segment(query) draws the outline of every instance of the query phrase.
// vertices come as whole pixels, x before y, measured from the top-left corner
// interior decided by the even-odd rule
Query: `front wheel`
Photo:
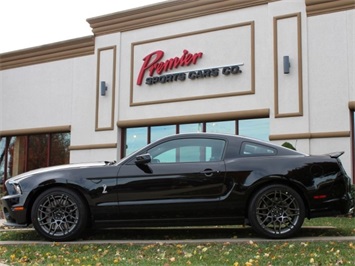
[[[31,213],[31,218],[33,225],[37,232],[47,239],[53,241],[67,241],[72,240],[80,236],[86,226],[87,216],[87,209],[83,201],[79,195],[73,191],[65,188],[61,188],[53,188],[46,191],[39,195],[33,205]]]
[[[291,237],[292,236],[299,231],[304,221],[305,215],[305,209],[303,201],[299,194],[296,191],[289,187],[284,185],[270,185],[258,191],[253,197],[249,205],[248,214],[249,221],[253,229],[258,233],[269,238],[279,239]]]

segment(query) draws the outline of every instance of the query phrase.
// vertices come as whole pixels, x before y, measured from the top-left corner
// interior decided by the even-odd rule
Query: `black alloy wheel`
[[[278,239],[287,238],[292,236],[298,232],[304,222],[305,214],[305,209],[303,201],[299,194],[296,191],[289,187],[284,185],[269,185],[256,193],[252,199],[249,208],[248,215],[249,221],[253,229],[258,233],[269,238]]]
[[[64,188],[59,187],[57,188],[53,188],[40,194],[34,203],[31,214],[31,218],[33,225],[37,232],[47,239],[53,241],[69,241],[78,238],[86,227],[87,215],[87,209],[81,197],[74,191]]]

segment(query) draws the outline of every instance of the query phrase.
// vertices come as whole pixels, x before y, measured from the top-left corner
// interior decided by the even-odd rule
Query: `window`
[[[223,151],[226,143],[222,140],[212,139],[180,139],[166,142],[155,147],[148,151],[152,157],[152,163],[170,163],[193,162],[198,162],[217,161],[222,160]]]
[[[5,172],[5,154],[6,142],[6,138],[0,138],[0,184],[2,184],[4,180],[5,175],[4,170]]]
[[[162,126],[157,126],[151,127],[150,131],[151,133],[150,142],[153,142],[167,136],[172,135],[176,133],[176,126],[174,125],[166,125]]]
[[[266,146],[254,143],[244,142],[242,145],[241,149],[240,154],[249,156],[268,155],[276,155],[278,151],[273,148]]]
[[[215,133],[232,134],[236,134],[236,122],[234,121],[222,121],[220,122],[212,122],[206,123],[206,132]]]
[[[126,155],[128,155],[141,148],[148,144],[148,139],[147,135],[148,131],[148,127],[140,127],[138,128],[127,128],[126,131],[126,142],[125,140],[126,146]]]
[[[122,149],[122,157],[126,156],[143,147],[147,144],[164,137],[175,134],[180,133],[206,132],[215,133],[234,134],[247,136],[268,141],[269,137],[269,118],[258,118],[254,119],[233,120],[223,121],[217,121],[172,125],[152,126],[132,128],[128,128],[124,130],[125,134],[123,141],[125,143],[126,149]]]
[[[261,118],[259,119],[251,119],[239,120],[238,123],[239,135],[250,137],[266,141],[270,140],[269,139],[269,119],[267,118]]]
[[[203,123],[194,123],[192,124],[183,124],[179,125],[179,133],[190,133],[203,132]]]
[[[7,140],[8,144],[5,153],[8,153],[5,155],[6,157],[5,176],[8,178],[22,173],[26,171],[26,156],[27,138],[24,136],[19,136],[17,137],[8,137]]]
[[[352,181],[354,185],[355,183],[355,111],[351,111],[351,115],[352,133],[351,132],[352,138],[352,173],[353,179]]]
[[[30,170],[41,168],[42,168],[48,165],[48,160],[47,162],[48,154],[48,147],[49,143],[48,135],[44,134],[40,134],[42,135],[32,135],[28,137],[28,148],[27,165],[27,169]]]
[[[39,134],[34,135],[14,136],[0,137],[0,179],[4,180],[27,171],[44,167],[65,164],[69,163],[69,155],[70,133],[66,132],[59,133]]]
[[[50,142],[49,157],[49,161],[48,165],[51,166],[60,165],[69,163],[69,157],[70,151],[69,153],[70,139],[70,133],[53,133],[55,134],[50,134]]]

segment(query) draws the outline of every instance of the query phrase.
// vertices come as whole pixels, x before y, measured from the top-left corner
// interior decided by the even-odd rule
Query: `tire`
[[[75,192],[65,188],[58,187],[56,188],[52,188],[40,194],[34,203],[31,212],[31,219],[34,227],[38,233],[48,240],[53,241],[69,241],[78,238],[86,228],[87,218],[87,209],[81,197]]]
[[[289,238],[297,233],[300,229],[304,221],[305,215],[305,209],[303,201],[300,195],[296,191],[289,187],[284,185],[270,185],[255,193],[250,203],[248,211],[248,216],[250,224],[256,232],[268,238],[277,239]]]

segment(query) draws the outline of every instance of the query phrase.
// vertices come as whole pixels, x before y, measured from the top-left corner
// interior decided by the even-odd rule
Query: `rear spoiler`
[[[346,152],[342,151],[341,152],[337,152],[329,153],[328,155],[332,158],[338,158]]]

